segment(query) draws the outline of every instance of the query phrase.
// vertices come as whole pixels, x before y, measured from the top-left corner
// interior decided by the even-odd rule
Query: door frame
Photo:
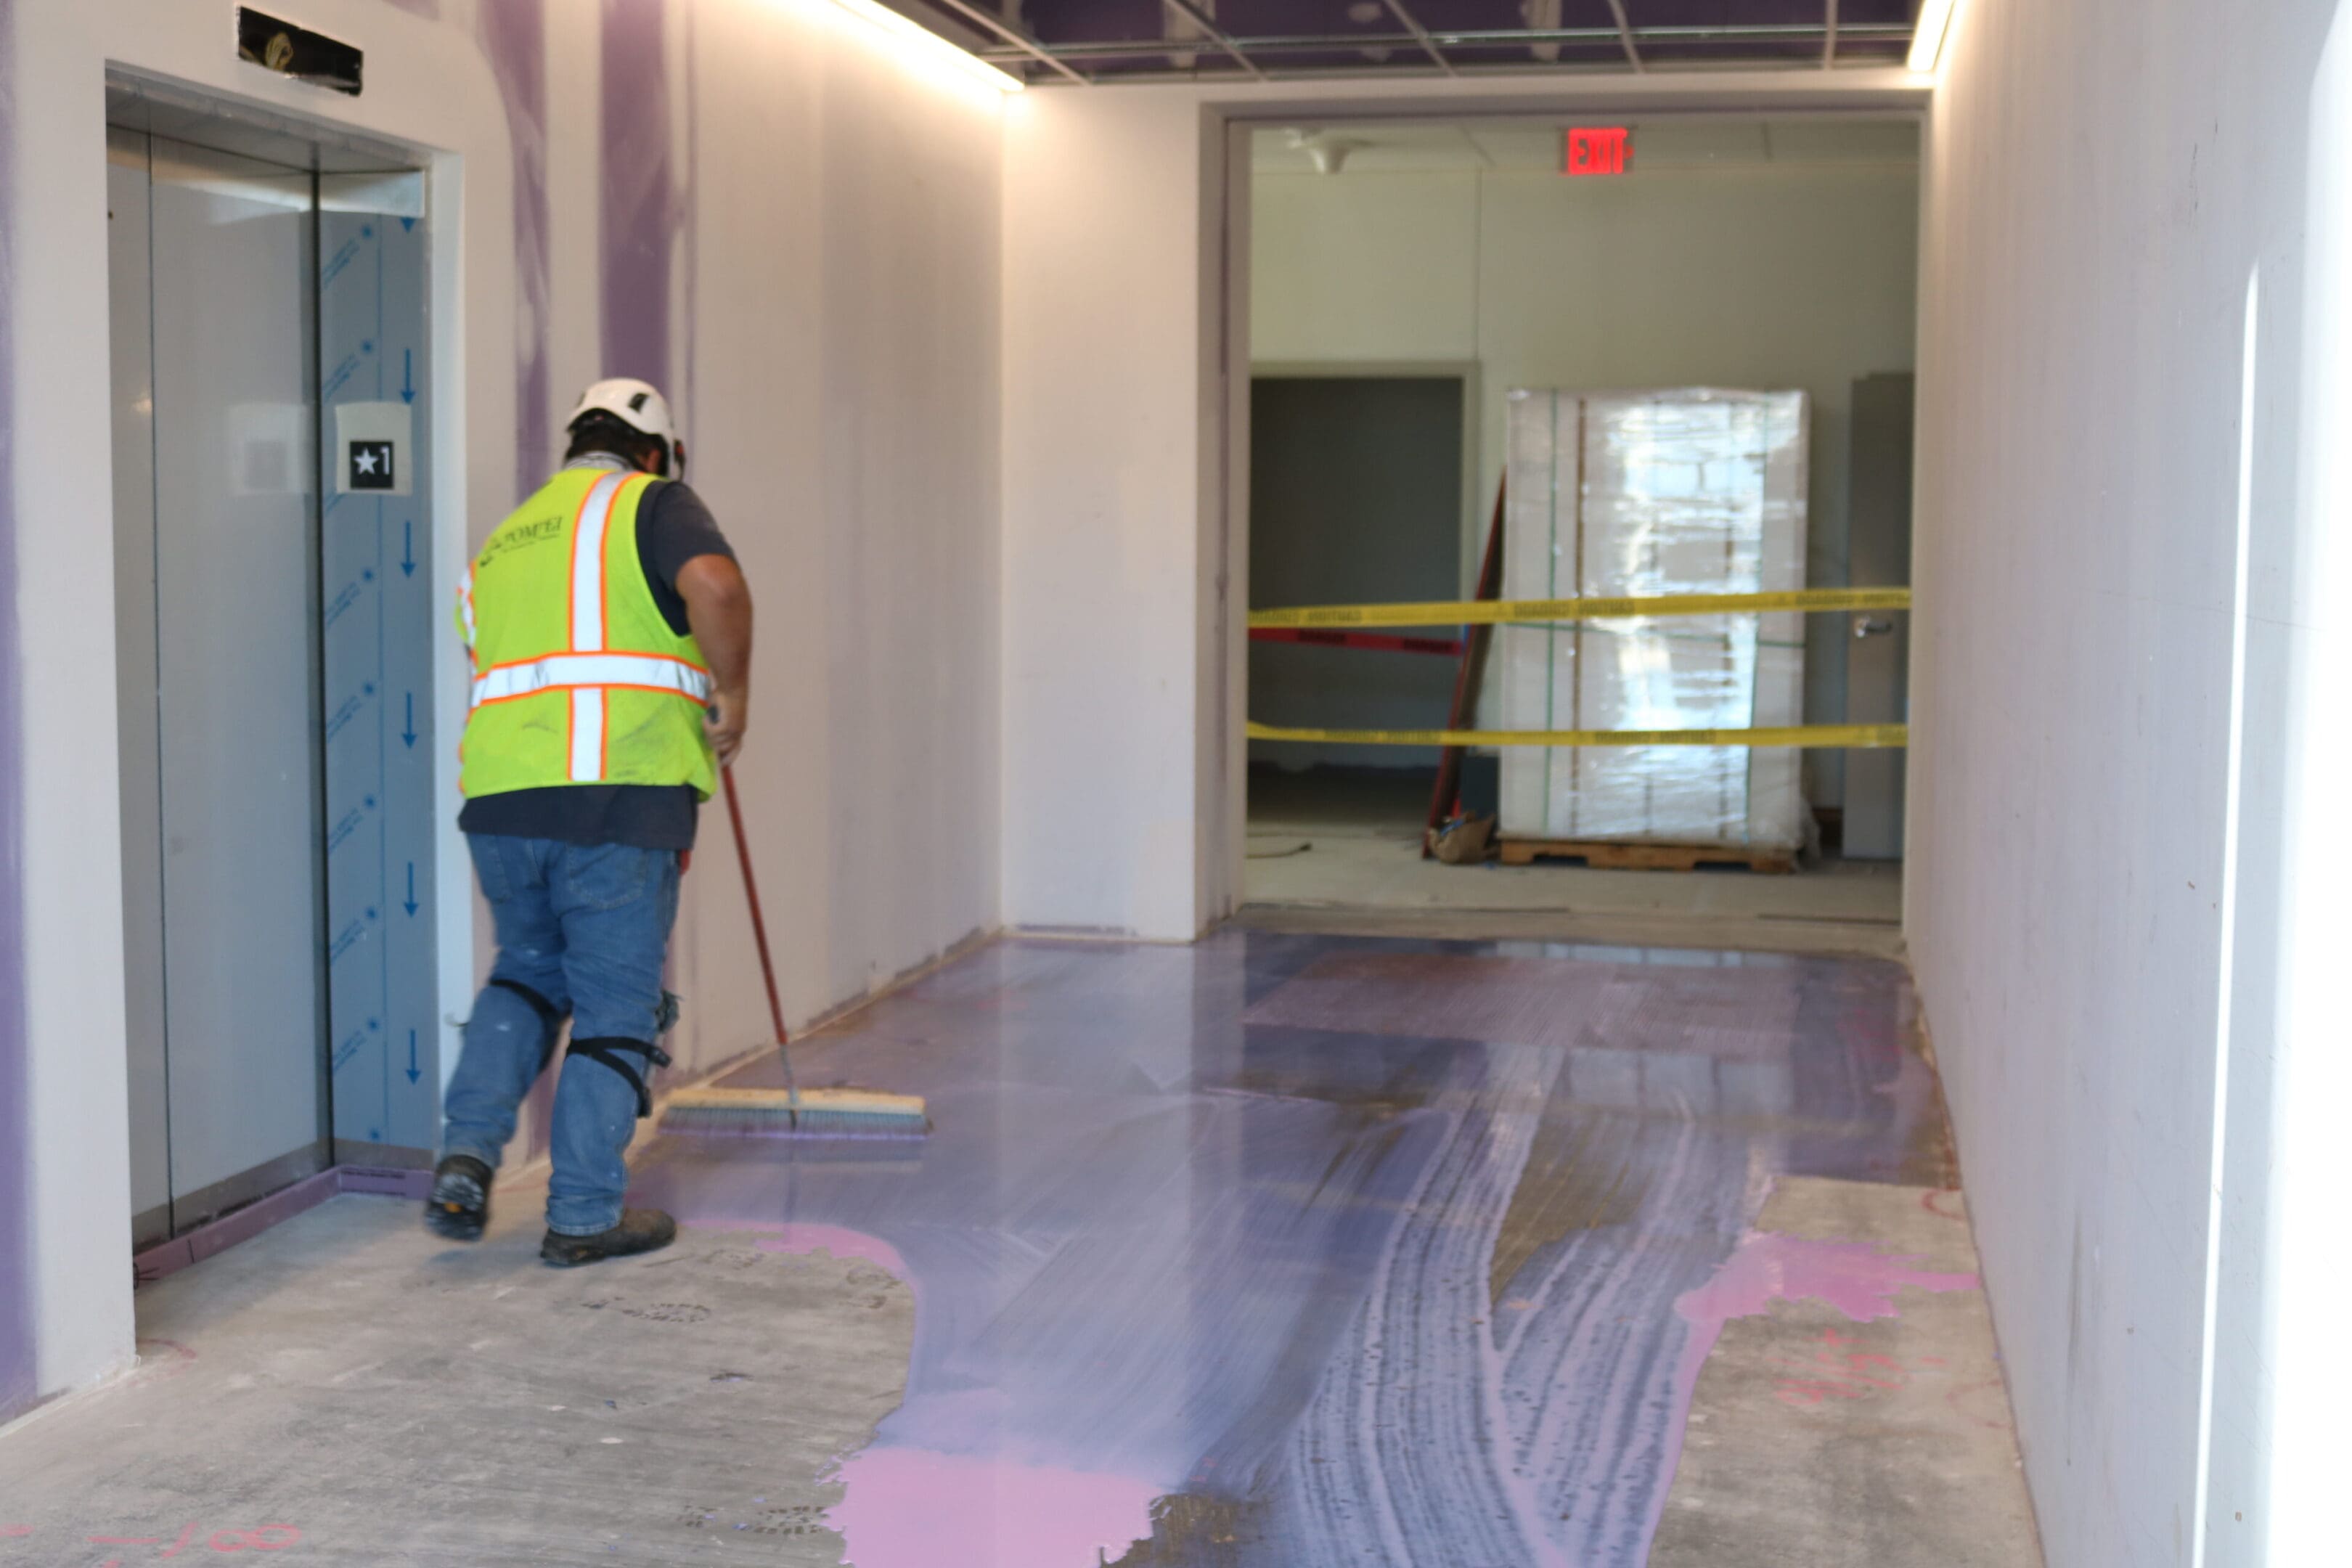
[[[1203,101],[1201,108],[1203,151],[1199,219],[1203,260],[1200,527],[1205,578],[1222,588],[1202,619],[1197,663],[1205,681],[1196,743],[1200,779],[1215,786],[1195,803],[1194,918],[1203,932],[1237,911],[1246,896],[1247,715],[1250,382],[1263,370],[1251,357],[1251,294],[1255,133],[1307,122],[1325,130],[1404,122],[1555,120],[1561,123],[1608,123],[1629,115],[1646,120],[1902,120],[1918,126],[1920,167],[1929,164],[1933,127],[1929,93],[1914,81],[1895,91],[1824,73],[1825,80],[1800,90],[1710,90],[1706,82],[1644,82],[1657,96],[1614,82],[1539,90],[1506,100],[1448,96]],[[1906,771],[1906,858],[1910,793],[1916,784],[1916,770]]]
[[[462,307],[462,158],[356,125],[190,84],[110,59],[104,71],[110,96],[103,128],[213,148],[239,158],[257,156],[236,143],[284,142],[284,158],[302,145],[345,149],[418,177],[425,193],[423,390],[428,405],[415,435],[428,465],[415,495],[425,508],[430,599],[440,603],[459,572],[466,551],[465,348]],[[331,444],[333,406],[326,398],[322,303],[317,287],[322,231],[321,183],[338,175],[295,169],[311,177],[309,245],[312,288],[304,303],[309,346],[310,439],[304,456],[314,477],[308,553],[312,773],[320,816],[314,870],[320,927],[317,940],[320,1137],[315,1150],[278,1158],[195,1194],[173,1194],[166,1205],[168,1238],[180,1238],[268,1199],[271,1223],[337,1191],[337,1173],[359,1149],[335,1137],[327,849],[331,814],[326,793],[324,568],[326,513],[334,494],[325,459]],[[433,745],[432,881],[421,902],[436,994],[431,1050],[443,1089],[456,1065],[457,1024],[445,1003],[471,990],[476,965],[477,923],[468,857],[453,813],[436,807],[457,791],[455,745]],[[464,719],[465,658],[448,637],[432,637],[429,644],[430,689],[424,694],[436,737]],[[220,141],[207,142],[168,129],[118,125],[113,95],[120,89],[221,127]],[[375,1181],[399,1175],[371,1163],[356,1167]],[[191,1223],[181,1221],[182,1205],[205,1213]]]
[[[20,677],[6,744],[20,779],[16,821],[39,825],[21,837],[20,902],[29,911],[15,952],[23,1086],[22,1163],[41,1175],[24,1196],[30,1384],[45,1395],[87,1385],[133,1363],[132,1278],[121,1258],[130,1223],[116,763],[113,623],[74,586],[111,576],[111,529],[83,526],[96,483],[105,509],[110,447],[104,245],[102,83],[110,71],[177,89],[243,116],[398,147],[425,174],[432,224],[429,278],[434,603],[450,604],[465,552],[465,519],[512,505],[526,384],[524,354],[539,353],[547,332],[517,258],[539,166],[501,89],[500,62],[475,29],[381,5],[336,5],[394,65],[352,99],[242,62],[209,8],[149,0],[17,7],[11,39],[13,100],[6,117],[43,155],[16,159],[0,247],[13,260],[16,295],[42,308],[16,313],[4,334],[16,381],[14,484],[0,522],[12,519]],[[431,845],[440,897],[428,925],[440,991],[452,998],[471,990],[478,921],[467,859],[451,809]],[[467,706],[463,654],[450,637],[434,647],[432,708],[440,735],[455,736]],[[455,802],[458,772],[454,745],[433,747],[436,798]],[[445,1069],[454,1059],[458,1029],[445,1008],[436,1024]]]

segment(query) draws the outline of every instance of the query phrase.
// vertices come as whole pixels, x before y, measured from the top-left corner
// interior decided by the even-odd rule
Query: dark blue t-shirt
[[[699,802],[691,785],[577,784],[520,790],[474,797],[461,810],[458,826],[467,833],[543,838],[581,845],[615,844],[652,849],[687,850],[694,844]],[[735,556],[708,508],[684,482],[656,480],[640,500],[636,526],[639,562],[658,609],[673,631],[683,637],[690,631],[686,604],[675,586],[678,573],[688,561],[702,555]]]

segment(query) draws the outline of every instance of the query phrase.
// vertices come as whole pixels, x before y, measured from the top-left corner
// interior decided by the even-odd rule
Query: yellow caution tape
[[[1465,747],[1510,746],[1575,747],[1653,747],[1656,746],[1790,747],[1820,749],[1881,749],[1907,747],[1907,724],[1815,725],[1741,729],[1649,731],[1518,731],[1429,730],[1405,731],[1282,728],[1250,722],[1245,729],[1252,740],[1352,744]]]
[[[1912,596],[1909,587],[1871,587],[1735,594],[1706,594],[1627,597],[1310,606],[1253,611],[1247,620],[1251,628],[1437,626],[1762,613],[1807,613],[1909,609]]]

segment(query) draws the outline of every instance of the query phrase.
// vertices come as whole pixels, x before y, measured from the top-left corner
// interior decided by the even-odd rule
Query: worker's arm
[[[730,763],[740,746],[747,721],[753,610],[748,585],[736,563],[726,555],[704,554],[690,558],[678,571],[674,586],[686,604],[690,630],[709,661],[715,685],[706,724],[717,759],[722,766]]]

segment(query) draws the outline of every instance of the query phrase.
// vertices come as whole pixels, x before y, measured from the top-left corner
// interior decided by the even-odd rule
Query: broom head
[[[856,1089],[824,1089],[794,1093],[782,1088],[709,1088],[679,1089],[668,1098],[660,1124],[663,1131],[703,1134],[902,1139],[925,1137],[932,1129],[922,1098]]]

